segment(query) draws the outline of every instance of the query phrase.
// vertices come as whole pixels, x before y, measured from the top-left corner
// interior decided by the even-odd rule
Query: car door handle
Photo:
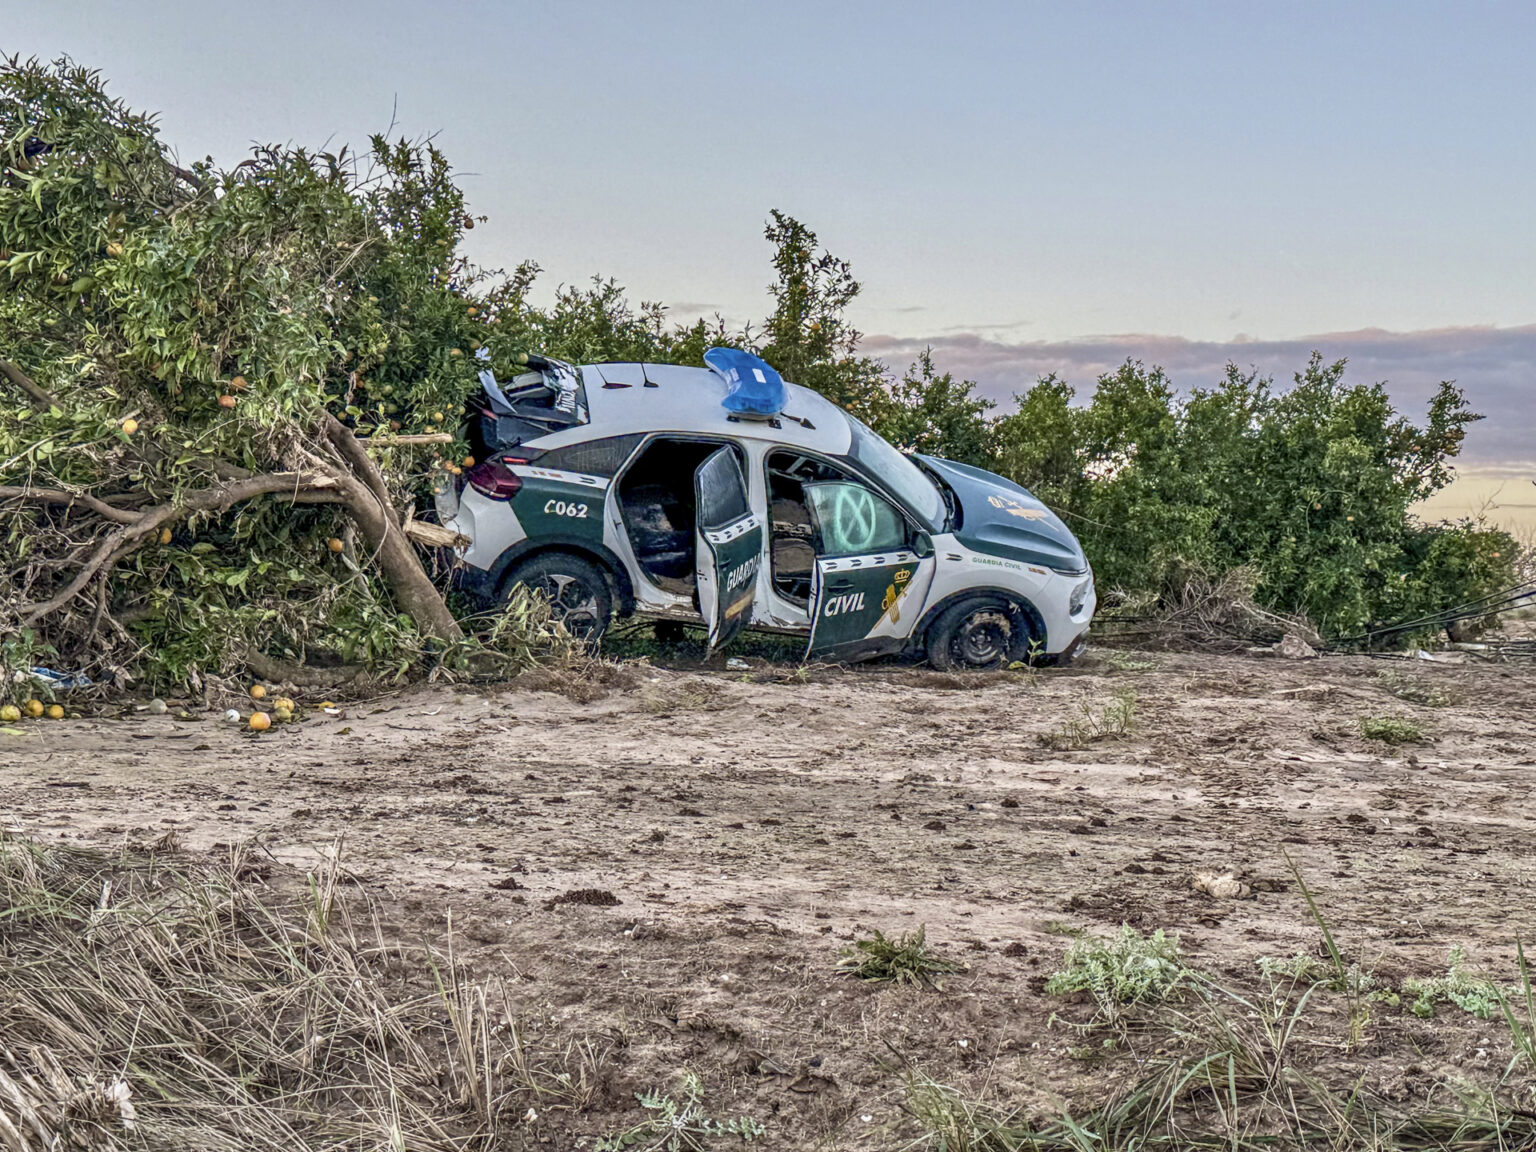
[[[851,591],[854,587],[854,581],[847,579],[833,581],[827,585],[830,591],[839,592]]]

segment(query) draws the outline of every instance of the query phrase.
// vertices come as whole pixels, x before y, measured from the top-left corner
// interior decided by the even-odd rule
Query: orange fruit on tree
[[[170,528],[162,528],[157,539],[162,546],[171,543],[173,534]]]
[[[254,712],[247,723],[251,731],[264,731],[270,728],[272,721],[266,712]]]
[[[139,425],[135,419],[129,418],[122,421],[120,426],[124,434],[131,436],[138,430]]]
[[[241,375],[236,375],[230,382],[230,388],[235,391],[242,391],[248,387],[248,381]]]
[[[473,456],[465,456],[462,461],[462,466],[466,468],[473,467],[475,464],[475,460]]]
[[[220,407],[227,409],[233,409],[237,403],[236,397],[229,394],[224,394],[219,397],[218,403]]]
[[[338,538],[332,537],[327,542],[327,548],[333,553],[340,554],[344,549],[344,543]]]

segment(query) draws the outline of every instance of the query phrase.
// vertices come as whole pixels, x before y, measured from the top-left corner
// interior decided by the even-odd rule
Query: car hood
[[[957,540],[970,549],[1047,567],[1062,572],[1086,572],[1089,566],[1081,546],[1062,520],[1027,490],[999,476],[971,466],[934,457],[920,456],[952,489],[959,505]]]

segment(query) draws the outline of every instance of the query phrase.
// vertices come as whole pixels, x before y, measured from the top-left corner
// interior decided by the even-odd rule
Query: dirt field
[[[252,836],[301,873],[339,838],[350,874],[395,938],[441,940],[449,925],[479,976],[507,979],[522,1026],[550,1041],[588,1040],[598,1093],[583,1111],[537,1110],[506,1136],[506,1147],[581,1147],[642,1118],[633,1094],[697,1071],[712,1115],[752,1115],[767,1129],[759,1147],[865,1149],[934,1146],[910,1114],[910,1079],[919,1073],[1038,1118],[1091,1107],[1135,1071],[1120,1058],[1084,1059],[1084,1035],[1051,1015],[1085,1024],[1093,1006],[1043,991],[1075,933],[1109,933],[1122,924],[1177,932],[1192,967],[1236,988],[1255,986],[1258,958],[1316,952],[1321,936],[1285,859],[1290,856],[1343,948],[1383,985],[1444,973],[1451,945],[1504,984],[1514,977],[1514,941],[1536,935],[1532,845],[1536,829],[1536,671],[1528,665],[1457,665],[1341,658],[1306,661],[1101,653],[1066,671],[956,678],[909,668],[683,672],[631,665],[595,700],[526,685],[497,691],[418,689],[255,737],[203,712],[190,719],[134,713],[27,725],[28,737],[0,737],[0,826],[46,841],[110,846],[174,835],[191,854]],[[1445,1083],[1496,1079],[1511,1057],[1506,1028],[1444,1006],[1432,1021],[1383,1003],[1345,1044],[1319,1039],[1319,1056],[1385,1099],[1425,1099]],[[938,952],[966,966],[936,990],[860,983],[834,973],[840,948],[875,931],[906,933],[921,924]],[[1423,727],[1424,741],[1393,746],[1360,734],[1369,717],[1405,718]],[[1233,871],[1255,890],[1244,899],[1215,899],[1190,886],[1198,870]],[[1135,705],[1128,734],[1095,735],[1105,711]],[[1342,998],[1319,997],[1320,1012],[1343,1018]]]

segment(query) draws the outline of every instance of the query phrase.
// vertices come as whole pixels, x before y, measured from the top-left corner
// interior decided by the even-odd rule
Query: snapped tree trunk
[[[464,635],[439,589],[433,584],[411,542],[402,529],[400,517],[389,500],[387,486],[381,473],[351,431],[333,416],[325,416],[325,436],[340,457],[346,470],[338,476],[345,504],[400,610],[410,616],[423,634],[444,642],[458,641]]]

